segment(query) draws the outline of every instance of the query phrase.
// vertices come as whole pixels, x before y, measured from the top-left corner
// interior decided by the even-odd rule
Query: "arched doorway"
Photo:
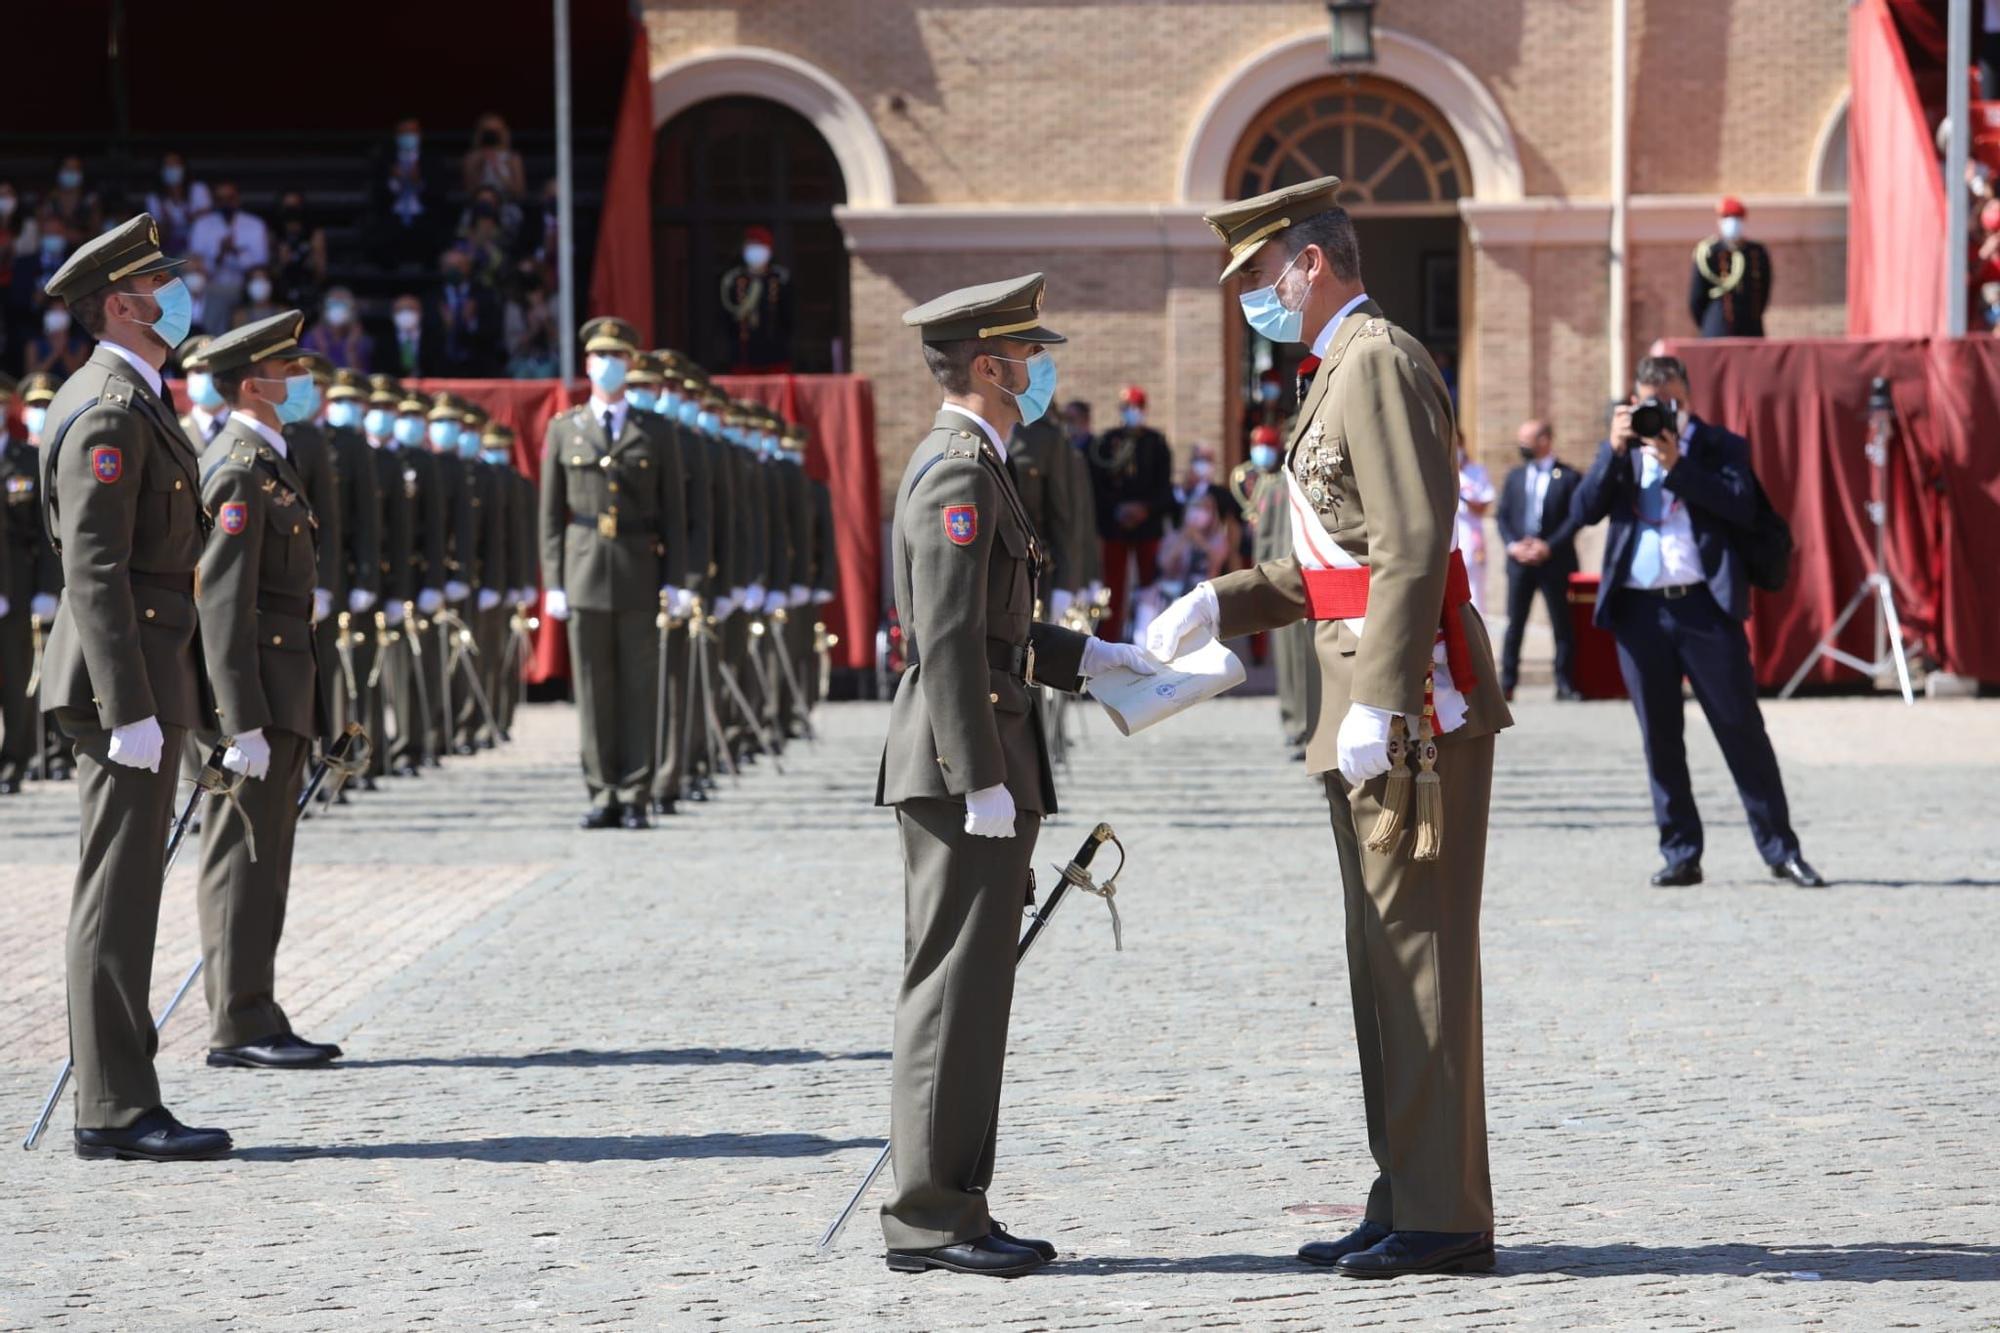
[[[657,325],[664,345],[687,351],[712,370],[726,369],[732,360],[722,299],[722,277],[740,261],[745,227],[762,224],[773,232],[774,262],[790,272],[793,312],[792,367],[802,374],[846,369],[849,340],[848,264],[843,238],[832,209],[847,198],[845,179],[832,149],[807,118],[777,102],[745,95],[703,101],[673,116],[656,133],[652,184]]]
[[[1226,182],[1233,197],[1244,198],[1326,175],[1342,178],[1339,202],[1354,216],[1368,294],[1399,324],[1424,342],[1456,388],[1469,293],[1458,199],[1471,189],[1471,175],[1460,143],[1440,111],[1406,86],[1379,77],[1334,75],[1314,80],[1275,97],[1252,121],[1232,154]],[[1233,309],[1241,284],[1227,283],[1230,376],[1235,403],[1229,420],[1240,420],[1239,453],[1252,425],[1280,424],[1292,414],[1294,372],[1307,347],[1272,344],[1247,330]]]

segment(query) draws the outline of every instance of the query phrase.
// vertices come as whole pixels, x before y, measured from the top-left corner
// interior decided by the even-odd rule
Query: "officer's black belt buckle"
[[[183,572],[160,572],[128,569],[128,577],[133,584],[163,591],[179,593],[191,597],[195,594],[195,572],[191,570]]]
[[[312,620],[313,602],[309,595],[289,595],[272,592],[260,592],[256,599],[256,609],[260,612],[307,620]]]

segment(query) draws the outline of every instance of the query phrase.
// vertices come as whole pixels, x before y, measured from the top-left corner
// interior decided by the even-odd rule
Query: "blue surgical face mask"
[[[190,398],[193,403],[211,412],[221,407],[224,401],[220,393],[214,388],[212,376],[205,372],[193,371],[187,375],[186,386]]]
[[[442,451],[449,451],[456,446],[459,430],[457,423],[446,420],[430,421],[427,428],[428,439],[435,448]]]
[[[692,426],[705,431],[713,432],[714,424],[712,417],[702,411],[698,402],[687,400],[680,405],[679,418],[683,425]]]
[[[372,408],[367,411],[363,420],[364,428],[369,436],[380,439],[387,437],[393,432],[396,422],[395,415],[386,408]]]
[[[405,154],[414,154],[419,150],[421,141],[419,133],[402,132],[396,135],[396,144],[399,151]]]
[[[657,396],[652,390],[634,388],[627,391],[626,397],[628,402],[637,409],[643,411],[652,411],[657,400]]]
[[[485,462],[492,465],[508,465],[511,461],[510,456],[505,450],[497,448],[486,448],[481,451],[479,456]]]
[[[40,249],[45,260],[52,260],[58,258],[64,253],[66,242],[62,236],[51,233],[43,236],[40,241]]]
[[[1240,304],[1247,323],[1258,334],[1275,343],[1295,343],[1303,340],[1303,305],[1296,311],[1283,305],[1276,288],[1300,256],[1295,254],[1271,284],[1242,294]]]
[[[344,399],[327,404],[326,419],[329,426],[339,429],[351,429],[362,425],[363,409],[360,403],[351,399]]]
[[[591,383],[599,392],[607,394],[614,393],[623,387],[629,372],[629,365],[625,358],[593,355],[587,358],[587,373]]]
[[[1028,384],[1022,391],[1013,394],[1023,424],[1030,424],[1041,419],[1051,403],[1057,384],[1057,371],[1051,356],[1045,351],[1023,359],[998,357],[994,359],[1024,364],[1028,369]]]
[[[1278,452],[1275,446],[1264,444],[1259,444],[1251,446],[1250,455],[1253,465],[1262,470],[1269,471],[1275,469],[1278,459]]]
[[[151,293],[159,304],[160,313],[151,326],[155,334],[170,348],[177,347],[187,338],[192,326],[193,299],[184,282],[176,278]]]
[[[680,394],[672,390],[666,390],[659,397],[654,408],[662,415],[669,417],[678,417],[682,408],[683,400]]]
[[[1145,415],[1142,408],[1129,405],[1121,408],[1121,422],[1128,427],[1135,428],[1143,424]]]
[[[303,421],[310,417],[316,405],[316,388],[309,373],[285,377],[282,381],[262,376],[263,383],[282,383],[285,388],[285,397],[273,407],[281,423],[288,425]]]
[[[39,437],[45,426],[48,408],[42,405],[34,405],[23,408],[23,421],[25,429],[31,437]]]
[[[480,453],[480,439],[478,434],[471,430],[461,429],[457,445],[460,456],[466,460],[476,459]]]
[[[418,416],[399,416],[394,423],[392,437],[398,444],[406,446],[416,446],[424,440],[426,434],[424,421]]]

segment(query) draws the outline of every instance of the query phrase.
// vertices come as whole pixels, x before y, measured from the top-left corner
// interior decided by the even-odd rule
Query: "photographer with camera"
[[[1682,679],[1689,680],[1737,784],[1759,852],[1775,877],[1812,889],[1825,883],[1800,855],[1776,758],[1762,719],[1743,621],[1750,613],[1746,548],[1758,524],[1760,501],[1747,439],[1691,415],[1686,368],[1676,357],[1653,356],[1639,362],[1631,404],[1615,410],[1609,436],[1574,498],[1577,528],[1610,518],[1595,623],[1616,639],[1621,671],[1641,727],[1665,866],[1650,881],[1659,888],[1700,884],[1703,834],[1686,763]]]

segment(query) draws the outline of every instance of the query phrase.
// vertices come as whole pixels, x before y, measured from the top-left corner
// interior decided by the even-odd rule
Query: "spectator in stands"
[[[352,292],[347,287],[335,286],[327,291],[319,319],[305,335],[304,346],[324,356],[337,369],[349,369],[364,372],[374,368],[374,340],[363,331]]]
[[[552,177],[545,186],[537,215],[533,222],[534,234],[526,238],[524,248],[546,268],[553,270],[559,261],[560,247],[560,218],[558,181]]]
[[[515,289],[508,302],[505,313],[505,344],[508,358],[507,373],[512,378],[542,378],[556,375],[559,366],[554,317],[550,307],[546,275],[541,265],[532,260],[524,260],[516,269]]]
[[[1457,544],[1467,567],[1472,602],[1477,613],[1483,618],[1486,614],[1487,557],[1485,533],[1485,517],[1492,508],[1497,495],[1485,466],[1472,459],[1465,447],[1462,433],[1455,432],[1459,500],[1455,518],[1455,529]]]
[[[512,255],[512,244],[502,219],[502,203],[497,193],[490,188],[482,188],[468,205],[460,227],[460,245],[469,253],[473,280],[478,286],[494,291],[501,290]],[[518,224],[518,207],[515,211]]]
[[[45,284],[66,259],[69,251],[68,232],[60,219],[52,215],[39,218],[32,247],[24,235],[18,242],[7,286],[5,320],[9,367],[26,374],[25,355],[30,343],[42,333],[43,291]]]
[[[376,341],[376,371],[404,378],[432,376],[446,373],[441,350],[441,335],[426,321],[422,302],[417,295],[406,292],[396,297],[393,304],[390,334]]]
[[[441,285],[431,304],[429,318],[441,335],[442,374],[459,377],[484,377],[499,373],[499,340],[504,323],[497,301],[489,291],[484,291],[474,282],[472,253],[461,245],[446,250],[440,261]]]
[[[211,333],[221,327],[222,321],[211,317],[208,307],[209,281],[206,265],[200,258],[189,257],[179,271],[179,276],[187,288],[193,303],[190,334]]]
[[[62,220],[69,235],[77,240],[93,237],[102,229],[103,211],[99,195],[87,187],[81,159],[74,154],[62,159],[58,165],[54,186],[43,199],[43,212],[53,214]]]
[[[462,184],[467,195],[490,188],[506,200],[517,200],[526,194],[525,171],[521,157],[512,149],[510,129],[498,113],[488,112],[476,121],[472,146],[465,155],[462,167]]]
[[[162,156],[159,185],[146,195],[145,206],[159,224],[162,250],[169,255],[186,255],[193,221],[214,206],[207,184],[189,180],[186,162],[180,153],[169,151]]]
[[[244,324],[276,315],[287,308],[276,300],[275,287],[268,267],[260,265],[249,271],[243,288],[245,300],[236,307],[231,316],[230,327],[239,327]]]
[[[1234,542],[1220,509],[1225,492],[1216,488],[1207,488],[1186,503],[1181,526],[1173,531],[1163,542],[1160,553],[1160,569],[1163,595],[1170,600],[1178,597],[1201,582],[1230,570]]]
[[[424,159],[421,123],[412,116],[397,123],[393,142],[376,162],[369,229],[377,251],[398,266],[421,266],[431,261],[440,238],[443,174]]]
[[[63,380],[76,372],[90,356],[93,341],[73,324],[69,311],[62,303],[48,304],[42,315],[42,330],[29,345],[24,364],[25,374],[47,372]]]
[[[1061,409],[1066,434],[1072,447],[1082,450],[1088,447],[1093,437],[1091,407],[1086,401],[1072,400]]]
[[[2000,281],[1990,281],[1981,285],[1981,310],[1986,326],[1990,329],[2000,332]]]
[[[10,180],[0,179],[0,262],[10,266],[14,255],[14,248],[23,220],[20,213],[20,201],[18,193]]]
[[[209,274],[209,313],[212,325],[220,327],[224,321],[217,317],[228,311],[232,317],[244,294],[249,272],[270,263],[270,232],[264,220],[242,208],[240,192],[234,181],[221,181],[214,187],[214,210],[198,216],[191,226],[188,252],[202,260]]]
[[[1198,442],[1191,446],[1189,463],[1181,481],[1175,488],[1177,519],[1183,521],[1187,506],[1202,496],[1211,496],[1221,524],[1233,539],[1236,524],[1241,520],[1241,508],[1217,475],[1216,451],[1208,443]]]
[[[318,301],[326,279],[327,260],[325,230],[311,223],[302,194],[289,190],[280,198],[274,242],[276,286],[281,308],[308,309]]]

